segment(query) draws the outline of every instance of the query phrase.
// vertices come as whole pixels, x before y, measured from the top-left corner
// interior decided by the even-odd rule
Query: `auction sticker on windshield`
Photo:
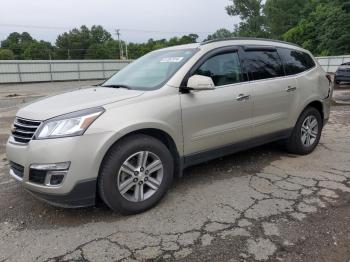
[[[184,58],[185,57],[166,57],[164,58],[159,62],[164,63],[177,63],[181,62]]]

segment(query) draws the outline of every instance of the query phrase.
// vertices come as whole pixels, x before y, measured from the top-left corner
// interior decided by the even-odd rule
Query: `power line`
[[[214,32],[210,31],[166,31],[160,30],[146,29],[126,28],[121,28],[118,30],[122,30],[128,32],[137,32],[150,33],[171,34],[190,34],[194,33],[203,34],[210,34]],[[14,24],[0,24],[0,27],[6,27],[11,28],[15,27],[24,28],[42,29],[57,30],[71,30],[75,27],[71,27],[51,26],[42,26],[34,25]],[[108,28],[106,29],[111,29],[109,28]]]
[[[214,32],[210,31],[168,31],[154,30],[136,29],[126,28],[121,29],[124,31],[133,32],[137,32],[152,33],[156,33],[173,34],[190,34],[194,33],[205,34],[210,34]]]
[[[48,26],[43,26],[31,25],[15,24],[0,24],[0,27],[10,27],[10,28],[14,27],[27,28],[42,29],[59,30],[69,30],[72,29],[68,27],[64,27]]]

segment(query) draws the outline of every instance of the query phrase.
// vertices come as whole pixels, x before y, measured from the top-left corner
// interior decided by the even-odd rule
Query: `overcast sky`
[[[4,39],[13,31],[21,32],[26,31],[36,38],[54,42],[58,34],[84,24],[90,26],[96,24],[104,26],[112,34],[115,28],[121,28],[122,39],[131,42],[141,42],[152,38],[156,39],[182,35],[191,32],[199,34],[202,38],[220,28],[226,28],[232,30],[238,19],[227,15],[224,8],[229,4],[230,0],[6,0],[1,2],[0,19],[0,40]],[[49,28],[38,28],[40,27],[51,27]]]

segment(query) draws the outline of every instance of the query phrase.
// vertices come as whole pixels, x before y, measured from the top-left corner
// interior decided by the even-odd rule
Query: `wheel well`
[[[178,151],[175,143],[171,136],[167,133],[161,130],[157,129],[147,128],[149,129],[143,129],[137,130],[127,134],[119,139],[116,143],[122,139],[133,135],[140,134],[147,135],[155,138],[161,141],[169,150],[173,157],[174,161],[174,175],[178,177],[182,177],[182,162]]]
[[[321,115],[322,121],[324,121],[323,105],[322,104],[320,101],[314,101],[310,103],[310,105],[309,103],[307,107],[313,107],[318,110]]]

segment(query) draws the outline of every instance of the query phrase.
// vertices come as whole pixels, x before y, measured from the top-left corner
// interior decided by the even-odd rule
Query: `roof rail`
[[[204,45],[212,43],[224,41],[241,40],[255,40],[266,41],[279,43],[291,45],[298,47],[300,47],[299,45],[292,43],[284,41],[271,39],[262,38],[250,37],[234,37],[230,38],[224,38],[211,40],[207,41],[203,41],[200,45]]]

